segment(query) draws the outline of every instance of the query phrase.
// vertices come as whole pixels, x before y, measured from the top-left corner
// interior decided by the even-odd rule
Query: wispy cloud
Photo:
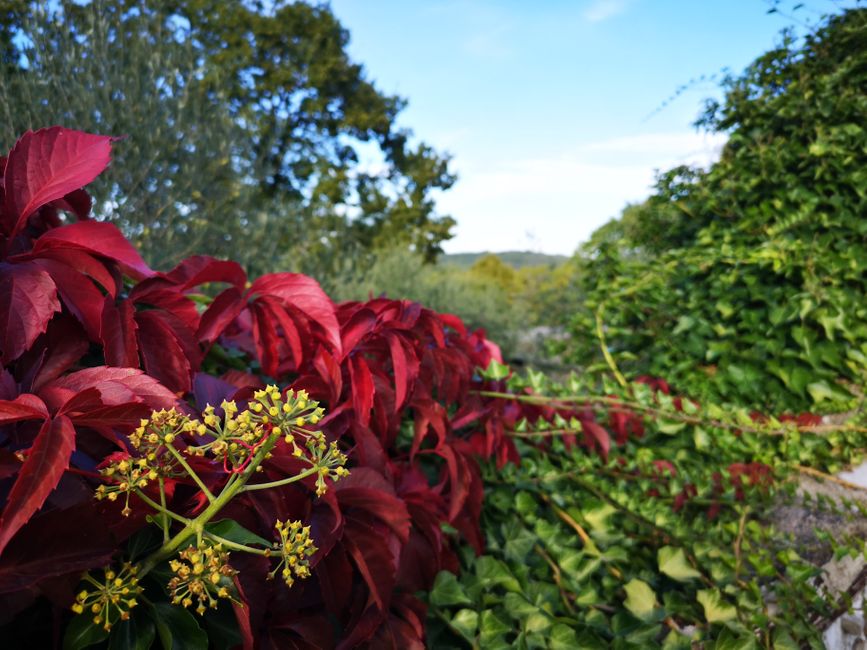
[[[591,23],[595,23],[603,21],[622,13],[627,9],[630,0],[593,0],[584,11],[584,18]]]
[[[513,51],[510,44],[512,40],[508,37],[512,26],[506,22],[496,26],[485,29],[474,34],[465,40],[463,44],[464,51],[473,56],[492,59],[502,59],[508,57]]]
[[[627,203],[641,201],[649,195],[657,169],[667,169],[680,164],[706,166],[718,158],[725,136],[685,132],[649,133],[594,142],[548,156],[503,160],[498,164],[458,166],[459,183],[438,199],[438,208],[458,219],[457,237],[446,245],[448,251],[521,249],[528,246],[526,231],[533,230],[533,247],[547,252],[569,254],[597,228],[618,214]]]

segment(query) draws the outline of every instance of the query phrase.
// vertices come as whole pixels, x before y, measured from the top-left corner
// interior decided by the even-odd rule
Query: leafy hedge
[[[714,400],[750,404],[764,410],[848,410],[858,395],[867,373],[867,316],[863,298],[867,287],[864,215],[867,208],[867,152],[864,127],[867,116],[867,9],[852,9],[830,18],[801,41],[788,36],[781,45],[758,58],[743,74],[725,81],[725,102],[710,105],[699,125],[729,135],[719,161],[707,171],[679,167],[661,176],[655,194],[643,204],[626,210],[622,218],[599,231],[583,253],[582,287],[587,303],[573,322],[570,360],[587,365],[600,360],[597,341],[586,335],[602,320],[607,346],[625,373],[664,376],[679,389]]]

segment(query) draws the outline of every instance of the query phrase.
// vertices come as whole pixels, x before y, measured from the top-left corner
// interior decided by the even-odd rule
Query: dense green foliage
[[[661,375],[690,393],[774,410],[821,408],[833,410],[849,409],[863,382],[867,365],[865,214],[867,210],[867,151],[863,126],[867,119],[867,10],[857,9],[832,17],[801,41],[788,35],[779,47],[758,58],[743,74],[726,80],[724,102],[710,104],[698,125],[730,136],[719,161],[708,170],[677,168],[660,176],[655,194],[644,203],[627,209],[620,220],[601,229],[580,253],[585,307],[573,322],[570,359],[585,365],[599,360],[599,343],[587,334],[601,320],[608,346],[624,373]]]
[[[703,406],[670,397],[639,383],[620,389],[573,378],[567,386],[555,386],[533,374],[529,382],[512,378],[510,390],[533,390],[523,401],[593,413],[616,438],[603,456],[587,452],[592,439],[604,447],[600,433],[574,419],[532,424],[524,419],[510,432],[519,442],[521,466],[485,467],[486,496],[482,519],[489,546],[483,556],[464,553],[460,578],[441,572],[430,597],[436,617],[431,620],[431,647],[528,648],[692,648],[761,648],[822,647],[822,625],[848,606],[845,599],[826,592],[817,579],[816,548],[806,549],[768,524],[782,503],[800,502],[787,482],[802,461],[833,471],[864,446],[864,433],[847,428],[832,433],[775,420],[755,421],[745,409]],[[862,554],[864,541],[859,538],[832,537],[816,532],[823,557]],[[851,519],[867,515],[863,503],[837,504],[823,502]]]
[[[142,0],[42,1],[0,4],[0,57],[13,67],[0,86],[0,139],[7,148],[23,130],[56,123],[127,138],[116,147],[118,162],[94,192],[100,214],[115,220],[138,244],[149,261],[164,268],[192,251],[236,258],[256,273],[285,267],[326,276],[342,271],[346,255],[363,264],[371,251],[384,246],[410,246],[431,260],[450,236],[453,219],[436,214],[431,192],[452,185],[447,159],[394,124],[404,100],[380,92],[347,53],[348,35],[327,6],[302,2],[234,3],[194,0],[165,3]]]

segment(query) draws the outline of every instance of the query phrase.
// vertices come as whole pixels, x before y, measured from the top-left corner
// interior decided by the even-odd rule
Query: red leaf
[[[74,275],[72,271],[88,276],[97,283],[109,294],[114,298],[117,293],[117,280],[102,262],[86,251],[73,248],[61,248],[47,248],[41,251],[38,256],[31,253],[23,254],[14,258],[15,261],[37,259],[53,260],[67,266],[66,273]]]
[[[595,445],[598,449],[601,457],[607,462],[610,446],[610,438],[608,432],[600,425],[592,421],[581,421],[582,430],[586,435],[588,442]]]
[[[101,366],[79,371],[65,376],[48,383],[40,391],[40,397],[53,409],[60,409],[76,394],[92,388],[98,391],[100,403],[111,406],[118,406],[137,403],[144,404],[152,410],[167,409],[176,405],[177,399],[174,394],[152,377],[145,375],[141,370],[132,368],[113,368]]]
[[[335,359],[330,355],[326,349],[320,348],[313,361],[313,366],[325,384],[329,387],[330,393],[329,402],[335,404],[339,398],[342,391],[343,384],[341,368]]]
[[[4,174],[5,210],[11,223],[7,224],[7,230],[12,237],[20,230],[29,215],[46,203],[58,199],[88,184],[102,172],[110,161],[111,137],[68,130],[61,127],[52,127],[34,132],[28,131],[18,140],[9,154]]]
[[[253,650],[255,641],[251,625],[250,616],[250,610],[246,604],[246,598],[241,584],[236,575],[233,579],[234,584],[240,598],[239,602],[232,600],[232,606],[241,636],[243,650]]]
[[[85,251],[117,262],[121,269],[133,278],[149,277],[154,274],[131,244],[114,224],[89,220],[74,223],[50,230],[37,239],[32,253],[39,255],[50,250],[69,249]]]
[[[89,338],[95,341],[99,339],[103,298],[102,292],[85,276],[80,275],[65,265],[54,260],[44,259],[34,261],[33,264],[42,268],[50,275],[63,302],[69,311],[83,326]]]
[[[89,218],[92,207],[92,200],[89,194],[83,189],[77,189],[67,194],[61,199],[53,201],[53,205],[60,209],[72,213],[80,220],[85,220]]]
[[[200,317],[195,302],[181,292],[178,288],[173,286],[167,287],[161,286],[157,283],[151,284],[154,278],[142,281],[130,292],[129,297],[138,307],[151,307],[171,315],[173,320],[179,321],[188,332],[191,340],[199,325]]]
[[[74,586],[82,572],[88,569],[105,566],[117,551],[118,541],[107,526],[105,520],[90,500],[68,508],[54,510],[37,514],[12,540],[3,553],[0,562],[0,593],[19,592],[39,583],[52,576],[71,575]]]
[[[317,282],[311,278],[300,274],[284,273],[266,275],[259,278],[253,283],[250,289],[250,295],[261,294],[275,296],[285,301],[287,305],[297,309],[315,323],[321,327],[324,332],[326,339],[338,356],[342,350],[339,324],[336,317],[334,305],[330,298],[326,295]]]
[[[47,408],[43,401],[36,396],[31,394],[23,394],[12,400],[0,400],[0,425],[4,425],[23,420],[43,419],[47,419],[49,415]]]
[[[188,392],[191,387],[191,377],[192,371],[191,362],[178,337],[177,333],[170,327],[156,310],[149,310],[136,313],[136,321],[138,329],[137,337],[145,370],[173,392]]]
[[[167,279],[178,285],[180,289],[184,291],[208,282],[224,282],[232,284],[234,288],[239,291],[243,290],[247,280],[246,274],[240,265],[233,261],[225,261],[202,255],[198,255],[187,258],[181,262],[171,271],[164,275]]]
[[[139,367],[139,358],[136,334],[137,330],[137,325],[134,319],[135,309],[130,300],[123,300],[117,305],[110,296],[106,296],[102,310],[101,319],[100,340],[103,346],[104,359],[107,365],[121,367]]]
[[[218,294],[201,317],[196,336],[201,343],[210,344],[217,340],[222,333],[240,313],[246,305],[238,289],[231,287]]]
[[[373,406],[374,388],[373,379],[369,368],[363,357],[356,355],[350,358],[349,368],[352,385],[352,401],[356,416],[365,428],[370,422],[370,412]]]
[[[75,448],[75,431],[71,421],[63,415],[46,421],[39,432],[16,480],[10,491],[0,522],[0,555],[13,536],[43,504],[49,495],[57,485],[64,471],[68,468],[71,455]]]
[[[368,333],[372,331],[376,323],[376,316],[371,310],[362,308],[355,312],[343,326],[341,330],[342,347],[344,355],[348,355]]]
[[[395,399],[394,410],[396,414],[404,404],[408,395],[408,388],[417,380],[419,369],[419,362],[414,352],[398,334],[390,333],[386,336],[391,354],[395,385]]]
[[[37,337],[45,331],[53,314],[61,309],[54,282],[46,272],[30,264],[11,265],[0,262],[0,364],[7,364],[18,357],[31,346]]]
[[[253,315],[253,336],[259,361],[263,372],[272,377],[276,376],[279,363],[279,341],[272,313],[268,307],[257,302],[250,307]]]
[[[302,364],[304,356],[303,344],[297,326],[287,311],[278,301],[266,298],[261,298],[257,303],[257,305],[267,306],[274,319],[283,331],[284,339],[292,354],[294,364],[296,368]]]
[[[342,542],[369,588],[371,596],[381,612],[385,610],[395,582],[395,562],[384,538],[372,528],[353,527],[352,531],[344,535]]]

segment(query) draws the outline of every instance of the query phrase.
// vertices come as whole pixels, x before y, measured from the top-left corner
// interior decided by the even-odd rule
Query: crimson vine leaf
[[[104,170],[110,160],[112,137],[69,130],[59,126],[27,132],[21,137],[9,153],[4,173],[6,228],[12,238],[22,228],[27,218],[40,207],[54,200],[59,199],[88,184]]]
[[[52,316],[61,309],[55,284],[45,271],[31,264],[22,264],[12,265],[0,262],[0,363],[6,365],[17,358],[31,346],[37,337],[45,331]]]
[[[15,534],[43,504],[59,482],[62,475],[69,466],[70,458],[75,448],[75,430],[70,419],[62,415],[44,422],[11,489],[0,520],[0,554]]]

